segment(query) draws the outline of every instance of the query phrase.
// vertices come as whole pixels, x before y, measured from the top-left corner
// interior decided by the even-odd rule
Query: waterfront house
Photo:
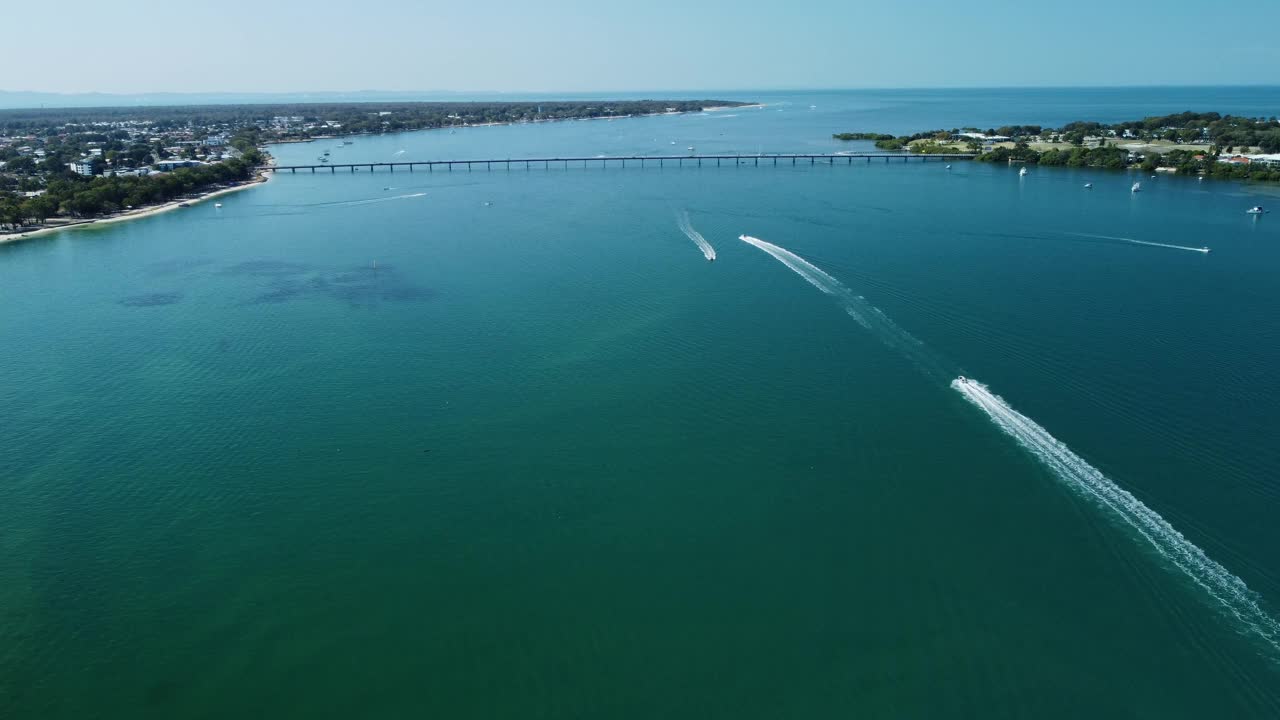
[[[180,168],[198,167],[208,164],[199,160],[179,159],[172,159],[170,160],[163,160],[155,163],[153,167],[157,171],[165,172]]]

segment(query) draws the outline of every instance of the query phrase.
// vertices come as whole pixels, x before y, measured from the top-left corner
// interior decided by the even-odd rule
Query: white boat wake
[[[679,229],[691,240],[696,244],[708,261],[714,261],[716,258],[716,251],[706,240],[701,234],[692,227],[687,211],[682,211],[677,218]]]
[[[923,343],[898,325],[883,312],[861,296],[854,293],[832,276],[806,260],[786,249],[752,236],[741,235],[739,239],[762,250],[781,262],[823,292],[837,298],[847,314],[885,345],[902,353],[927,375],[940,382],[944,382],[956,373],[926,349]]]
[[[1199,586],[1247,630],[1269,645],[1273,654],[1280,654],[1280,623],[1263,610],[1256,596],[1241,579],[1210,558],[1154,511],[1110,480],[1033,421],[1012,408],[984,385],[950,372],[950,386],[987,414],[992,422],[1045,465],[1062,481],[1132,528],[1156,549],[1160,555]],[[848,314],[888,346],[902,352],[928,375],[937,379],[947,370],[947,364],[934,356],[923,343],[897,325],[881,311],[851,291],[829,274],[790,251],[754,237],[742,235],[740,239],[768,253],[821,291],[838,299]]]
[[[1160,516],[1131,494],[1117,485],[1030,419],[1019,413],[977,381],[960,377],[950,384],[970,402],[985,412],[996,425],[1047,466],[1067,485],[1129,525],[1151,544],[1156,551],[1206,591],[1246,627],[1264,639],[1276,650],[1280,650],[1280,624],[1260,607],[1254,594],[1241,579],[1213,560]]]
[[[330,203],[323,204],[330,207],[345,206],[352,206],[379,203],[397,200],[422,197],[428,194],[425,192],[414,193],[385,197],[359,200],[343,201]]]
[[[1194,247],[1160,243],[1139,240],[1131,238],[1084,233],[1068,232],[1064,234],[1080,237],[1109,240],[1134,244],[1188,251],[1204,253],[1206,254],[1210,252],[1210,248],[1206,247]]]

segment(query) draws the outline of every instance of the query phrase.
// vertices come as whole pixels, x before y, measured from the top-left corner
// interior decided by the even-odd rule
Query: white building
[[[171,171],[178,168],[191,167],[197,167],[206,165],[207,164],[199,160],[177,159],[159,161],[154,164],[154,169],[158,171]]]
[[[93,176],[92,158],[85,158],[80,160],[72,162],[68,164],[69,168],[74,172],[83,176]]]

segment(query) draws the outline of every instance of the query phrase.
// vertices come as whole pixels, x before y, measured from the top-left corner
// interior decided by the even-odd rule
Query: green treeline
[[[447,127],[452,125],[543,120],[560,120],[661,113],[671,110],[689,112],[716,106],[741,106],[741,102],[714,100],[639,100],[632,101],[464,102],[337,103],[185,106],[132,108],[63,108],[8,110],[0,111],[0,135],[18,135],[45,131],[68,123],[83,125],[140,120],[149,121],[148,128],[158,132],[181,128],[228,126],[237,130],[251,125],[260,128],[267,140],[307,138],[315,135],[376,133]]]
[[[929,131],[905,136],[896,136],[874,133],[840,133],[832,136],[839,140],[875,140],[876,147],[887,150],[907,149],[919,153],[955,152],[955,146],[962,144],[981,161],[996,162],[1016,161],[1054,166],[1112,168],[1140,167],[1148,172],[1162,167],[1175,169],[1177,173],[1202,174],[1210,177],[1272,181],[1280,181],[1280,168],[1263,163],[1230,163],[1218,161],[1223,153],[1242,152],[1255,146],[1265,153],[1280,153],[1280,122],[1275,118],[1251,118],[1211,113],[1184,112],[1169,115],[1148,117],[1142,120],[1109,124],[1083,121],[1069,123],[1057,129],[1033,125],[1011,125],[981,130],[974,128]],[[1206,145],[1204,152],[1174,149],[1163,152],[1148,147],[1140,158],[1108,142],[1117,142],[1128,139]],[[983,146],[981,140],[962,137],[963,132],[1008,138],[1015,147],[997,147],[981,154]],[[1029,146],[1033,143],[1065,143],[1067,147],[1037,150]],[[1086,139],[1098,138],[1096,146],[1085,147]]]
[[[17,227],[41,223],[54,216],[63,215],[75,218],[90,218],[126,209],[167,202],[216,187],[251,179],[255,165],[261,158],[247,152],[244,157],[204,166],[177,169],[171,172],[132,177],[85,177],[69,173],[48,181],[44,193],[36,197],[26,198],[12,192],[0,192],[0,226]]]
[[[1179,174],[1202,174],[1212,178],[1250,180],[1272,182],[1280,181],[1280,166],[1219,162],[1216,156],[1192,151],[1176,149],[1163,153],[1147,152],[1140,162],[1131,162],[1127,150],[1113,146],[1086,148],[1055,149],[1041,152],[1020,144],[1013,148],[998,148],[978,156],[977,161],[1004,162],[1011,160],[1050,166],[1095,167],[1121,170],[1136,166],[1149,173],[1159,168],[1172,168]]]
[[[890,134],[870,133],[863,133],[843,133],[833,134],[832,138],[843,141],[868,140],[878,141],[883,140],[892,140],[896,137]]]

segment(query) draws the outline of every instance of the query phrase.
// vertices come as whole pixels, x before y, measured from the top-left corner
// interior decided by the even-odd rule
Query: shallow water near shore
[[[1280,714],[1280,652],[1264,621],[1280,614],[1280,420],[1279,224],[1243,212],[1267,199],[1251,186],[1160,176],[1131,194],[1131,174],[953,163],[880,163],[822,166],[282,174],[260,187],[152,218],[0,246],[0,419],[8,432],[0,476],[0,717],[378,717],[428,713],[445,717],[1273,717]],[[644,152],[681,148],[778,152],[833,148],[830,132],[936,124],[893,105],[904,126],[862,127],[863,106],[835,95],[764,95],[766,108],[699,115],[466,129],[275,147],[280,163],[313,159],[323,148],[351,160]],[[1084,487],[1084,462],[1177,532]],[[1255,617],[1226,580],[1176,554],[1191,546],[1246,586]],[[980,381],[1030,426],[981,393],[952,386],[956,374]]]

